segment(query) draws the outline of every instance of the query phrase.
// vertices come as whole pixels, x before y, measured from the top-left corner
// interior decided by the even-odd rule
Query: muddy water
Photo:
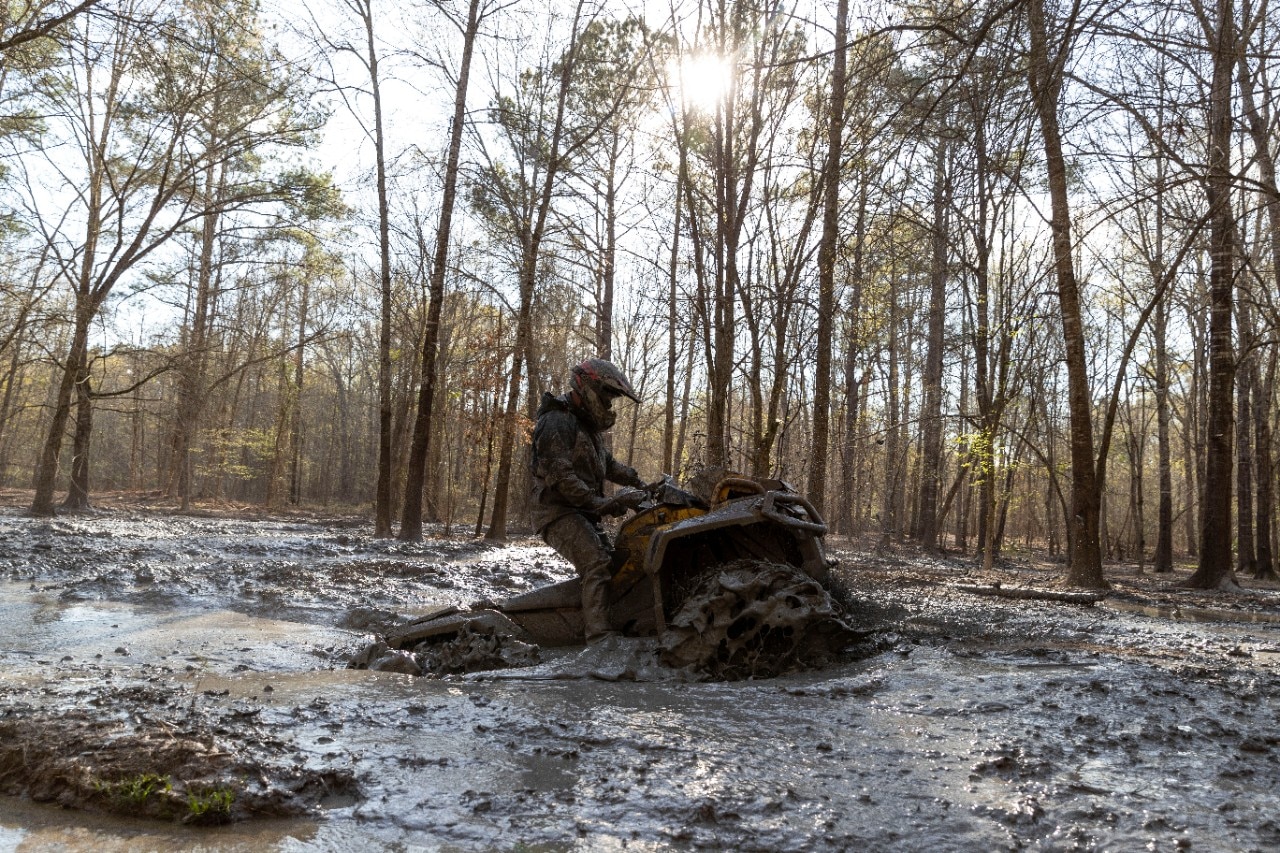
[[[406,546],[323,525],[102,515],[44,524],[17,517],[0,518],[0,719],[42,719],[53,741],[67,715],[102,720],[104,740],[130,722],[162,730],[198,713],[234,748],[271,748],[282,758],[266,772],[348,773],[356,782],[315,796],[300,817],[200,828],[64,809],[18,797],[0,798],[0,849],[405,850],[986,850],[1271,850],[1280,844],[1280,629],[1264,620],[1181,621],[1158,611],[1167,601],[1091,607],[1000,600],[957,593],[946,585],[968,570],[963,564],[883,564],[844,554],[855,620],[872,633],[848,663],[783,679],[725,684],[686,683],[655,670],[638,670],[648,681],[602,680],[638,672],[625,664],[561,651],[534,667],[439,681],[344,669],[344,655],[364,643],[368,626],[437,605],[517,592],[567,575],[566,566],[531,543],[499,550],[459,541]],[[1262,593],[1251,614],[1277,612]]]

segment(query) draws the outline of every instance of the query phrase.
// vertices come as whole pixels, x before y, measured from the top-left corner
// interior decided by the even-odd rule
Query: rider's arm
[[[609,481],[623,485],[639,488],[645,486],[644,482],[639,476],[636,470],[614,459],[611,454],[606,453],[606,477]]]

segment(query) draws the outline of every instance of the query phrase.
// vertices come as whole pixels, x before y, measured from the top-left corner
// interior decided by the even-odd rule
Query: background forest
[[[786,479],[808,493],[838,532],[983,553],[1035,545],[1063,557],[1067,583],[1102,586],[1101,560],[1199,561],[1192,585],[1230,584],[1235,570],[1273,577],[1280,196],[1276,177],[1280,20],[1266,0],[921,0],[912,3],[545,0],[9,0],[0,29],[0,485],[31,490],[35,515],[90,505],[97,491],[150,491],[188,508],[193,500],[367,509],[378,535],[421,538],[424,521],[499,539],[527,527],[525,444],[540,393],[562,391],[568,367],[591,354],[614,360],[631,378],[645,402],[624,408],[612,449],[649,479],[715,465]]]

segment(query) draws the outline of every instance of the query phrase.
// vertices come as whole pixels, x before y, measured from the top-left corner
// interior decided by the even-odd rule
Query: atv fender
[[[651,536],[645,565],[661,572],[669,546],[677,540],[729,527],[758,525],[762,522],[772,522],[780,532],[793,537],[799,543],[802,569],[820,583],[826,583],[829,567],[818,538],[826,534],[827,526],[810,503],[798,494],[773,491],[769,491],[756,498],[741,498],[722,505],[706,514],[675,523]],[[805,512],[805,519],[784,512],[783,507],[797,507]]]
[[[529,641],[521,627],[503,614],[494,609],[484,609],[464,612],[456,612],[394,628],[386,633],[386,642],[389,647],[397,649],[411,648],[418,643],[429,639],[444,638],[456,634],[468,625],[475,629],[511,634],[525,641]]]
[[[454,610],[387,631],[386,642],[391,648],[406,649],[426,640],[450,638],[468,625],[477,630],[511,636],[524,642],[550,647],[581,644],[584,630],[581,612],[581,581],[574,578],[513,597],[489,607],[465,612]]]

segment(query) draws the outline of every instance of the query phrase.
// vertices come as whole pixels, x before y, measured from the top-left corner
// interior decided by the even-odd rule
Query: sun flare
[[[685,107],[711,114],[722,104],[732,87],[734,70],[732,60],[714,53],[700,53],[686,56],[671,63],[670,76],[679,91],[681,102]]]

